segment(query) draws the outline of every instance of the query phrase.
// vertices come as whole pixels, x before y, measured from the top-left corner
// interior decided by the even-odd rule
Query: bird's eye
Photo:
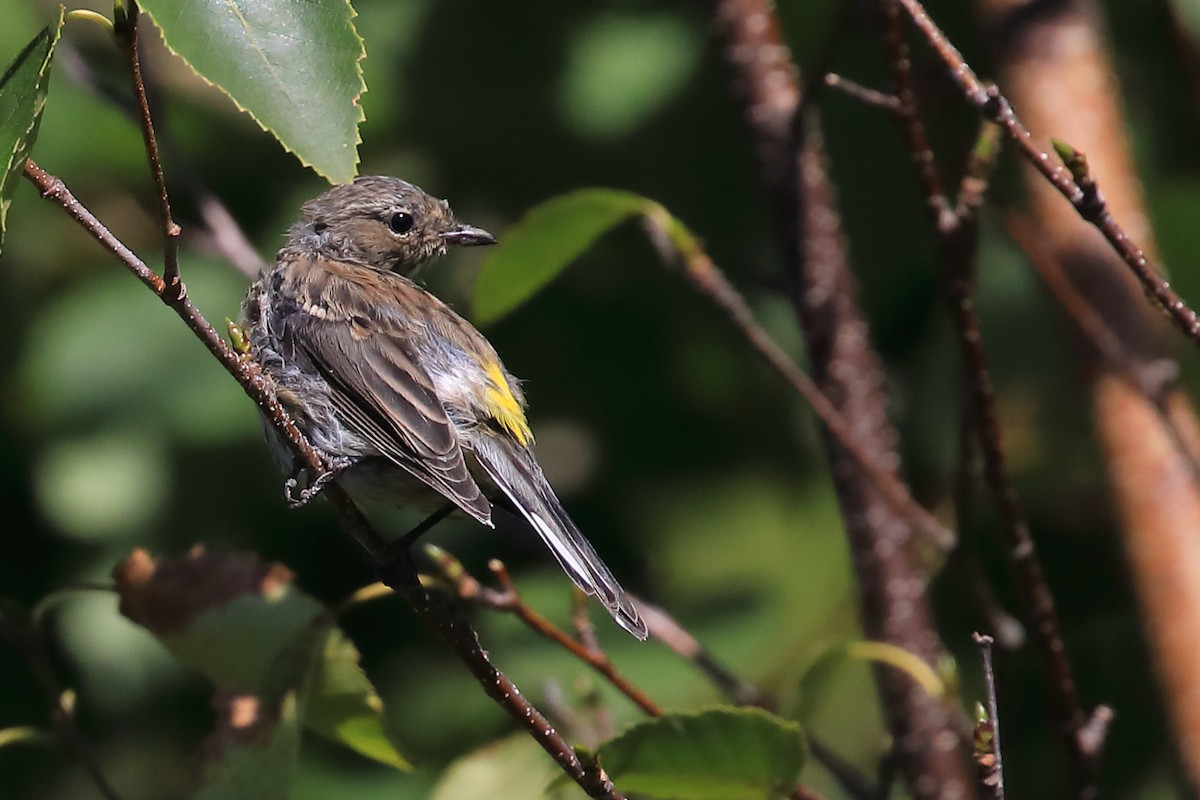
[[[397,234],[403,234],[409,232],[412,228],[414,224],[414,219],[412,215],[406,212],[398,212],[391,215],[388,222],[390,229]]]

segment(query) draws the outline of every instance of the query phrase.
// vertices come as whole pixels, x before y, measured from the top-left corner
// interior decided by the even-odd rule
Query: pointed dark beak
[[[475,246],[496,244],[497,238],[487,231],[473,226],[463,224],[452,230],[440,234],[447,244],[462,246]]]

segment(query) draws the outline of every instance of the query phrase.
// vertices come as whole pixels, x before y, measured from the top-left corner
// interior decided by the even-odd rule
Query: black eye
[[[392,231],[397,234],[403,234],[409,232],[415,223],[412,215],[406,212],[398,212],[391,215],[388,221],[389,226]]]

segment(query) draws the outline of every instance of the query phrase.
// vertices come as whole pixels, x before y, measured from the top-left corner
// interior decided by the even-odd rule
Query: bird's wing
[[[490,526],[491,505],[468,471],[456,432],[435,391],[431,378],[416,360],[402,333],[383,324],[360,324],[360,318],[329,320],[313,314],[299,313],[288,321],[296,341],[331,387],[331,399],[344,424],[386,457],[437,491],[479,521]]]
[[[647,629],[636,608],[592,546],[574,524],[557,498],[529,449],[518,444],[507,435],[494,433],[481,426],[470,434],[471,448],[478,463],[541,537],[566,573],[578,587],[601,602],[619,625],[637,638],[643,640],[647,638]]]

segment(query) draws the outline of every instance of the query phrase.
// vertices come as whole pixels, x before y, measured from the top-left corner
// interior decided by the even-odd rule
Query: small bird
[[[279,400],[332,469],[326,476],[308,476],[307,487],[296,492],[301,471],[277,433],[267,425],[272,448],[293,474],[285,486],[289,501],[300,506],[334,479],[354,497],[367,502],[442,509],[432,520],[456,508],[491,528],[493,502],[508,504],[531,525],[575,584],[602,603],[620,626],[641,640],[647,637],[647,627],[613,575],[570,519],[536,462],[523,392],[482,333],[409,277],[429,259],[445,254],[449,246],[489,245],[497,241],[490,233],[458,221],[447,203],[398,178],[370,175],[331,189],[302,207],[302,219],[290,228],[287,242],[251,287],[242,308],[251,353],[274,383]]]

